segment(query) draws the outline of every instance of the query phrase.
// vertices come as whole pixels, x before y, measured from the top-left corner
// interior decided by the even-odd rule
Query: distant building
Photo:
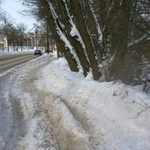
[[[7,39],[8,38],[4,36],[2,29],[0,29],[0,50],[5,50],[3,49],[7,48],[8,44]]]

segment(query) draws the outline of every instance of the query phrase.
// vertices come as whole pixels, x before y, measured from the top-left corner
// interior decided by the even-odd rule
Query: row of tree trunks
[[[89,26],[87,24],[86,15],[88,18],[92,18],[93,22],[93,27],[96,28],[93,15],[89,5],[89,1],[84,1],[84,5],[83,7],[80,0],[75,0],[77,1],[72,0],[68,1],[62,0],[51,1],[45,0],[48,5],[53,7],[53,11],[55,11],[56,15],[55,17],[50,7],[49,7],[47,12],[49,19],[48,17],[50,27],[52,30],[54,36],[55,34],[55,39],[57,42],[57,46],[64,54],[67,60],[72,71],[79,71],[80,65],[82,66],[84,75],[86,76],[91,68],[92,69],[93,79],[98,80],[101,75],[96,57],[96,53],[92,38],[90,34]],[[109,34],[109,45],[111,45],[110,50],[115,56],[111,63],[111,65],[109,68],[109,73],[108,78],[114,77],[120,70],[123,64],[124,60],[125,53],[127,48],[128,30],[129,20],[129,13],[130,13],[127,9],[128,2],[124,1],[118,1],[114,1],[113,6],[110,11],[107,19],[107,23],[105,27],[104,34],[107,33]],[[63,34],[71,45],[74,52],[77,56],[79,60],[79,63],[74,56],[70,49],[66,45],[61,37],[60,32]],[[74,25],[80,36],[80,42],[77,34],[73,35],[70,33]],[[84,8],[88,8],[87,12],[85,12]],[[84,48],[83,46],[82,42],[84,44]]]
[[[79,31],[85,45],[85,46],[90,64],[92,71],[93,77],[96,81],[97,80],[100,78],[101,74],[99,70],[98,65],[96,58],[95,50],[92,43],[91,38],[88,31],[85,21],[85,19],[82,14],[82,9],[80,3],[80,1],[79,0],[75,1],[74,0],[70,0],[70,10],[72,13],[73,14],[76,25],[76,26]]]
[[[58,47],[59,51],[63,53],[65,57],[68,62],[69,68],[70,66],[71,71],[78,72],[79,70],[77,66],[77,63],[73,56],[70,52],[70,51],[66,46],[65,48],[65,44],[60,37],[57,30],[56,30],[57,28],[55,22],[55,21],[52,14],[49,12],[51,12],[48,1],[47,0],[43,0],[42,2],[41,0],[41,6],[42,4],[44,8],[46,8],[45,12],[47,21],[47,23],[49,26],[53,35],[54,39],[55,39],[57,44],[57,49]]]
[[[74,38],[70,33],[73,27],[71,23],[71,16],[68,16],[68,14],[67,9],[68,9],[63,0],[58,0],[60,15],[61,13],[61,19],[60,17],[61,22],[65,25],[65,32],[64,32],[70,42],[76,53],[80,61],[81,65],[83,69],[83,72],[85,76],[88,74],[89,70],[89,66],[90,66],[86,56],[84,52],[84,49],[81,43],[78,38],[79,37],[74,36]]]

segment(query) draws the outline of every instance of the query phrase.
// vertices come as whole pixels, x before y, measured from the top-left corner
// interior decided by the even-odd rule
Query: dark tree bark
[[[50,45],[49,42],[49,31],[48,20],[46,20],[46,31],[47,29],[46,34],[46,52],[49,53],[50,52],[49,45]]]
[[[113,55],[112,61],[110,67],[110,75],[108,76],[115,78],[113,79],[117,79],[117,76],[121,70],[121,69],[123,66],[124,62],[124,58],[127,50],[128,40],[129,22],[130,10],[128,6],[130,5],[130,2],[127,0],[123,0],[122,3],[122,5],[120,5],[120,2],[116,1],[115,0],[114,6],[110,14],[110,18],[109,27],[108,25],[110,32],[111,30],[111,51],[114,56]]]

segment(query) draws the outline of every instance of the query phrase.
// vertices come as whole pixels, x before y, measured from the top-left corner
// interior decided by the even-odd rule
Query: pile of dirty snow
[[[61,117],[59,121],[65,123],[61,126],[67,130],[67,128],[72,128],[71,130],[77,131],[74,136],[79,136],[80,132],[83,132],[82,136],[88,136],[88,140],[90,149],[121,150],[149,150],[150,148],[150,95],[146,94],[138,89],[127,85],[120,82],[102,82],[102,83],[94,81],[88,78],[84,78],[82,74],[69,71],[69,69],[66,61],[62,58],[54,61],[42,69],[38,75],[36,84],[39,89],[43,90],[48,93],[52,93],[62,98],[60,103],[60,98],[53,103],[53,109],[55,110],[55,114],[59,113]],[[59,108],[58,104],[63,103]],[[47,101],[50,101],[50,98],[47,98]],[[54,108],[56,103],[56,109]]]

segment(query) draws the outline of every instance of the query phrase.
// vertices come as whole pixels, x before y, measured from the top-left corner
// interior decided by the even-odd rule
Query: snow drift
[[[128,86],[120,82],[104,82],[102,83],[94,81],[88,78],[87,79],[81,74],[69,71],[69,69],[66,61],[62,58],[54,61],[42,69],[37,78],[36,83],[39,90],[43,90],[47,93],[52,93],[60,98],[56,99],[55,102],[51,102],[50,105],[53,105],[53,109],[55,110],[55,115],[54,119],[58,113],[61,117],[61,122],[63,122],[62,128],[72,132],[75,136],[84,138],[83,135],[88,141],[87,149],[99,149],[112,150],[116,149],[125,150],[149,150],[150,148],[150,106],[150,96],[141,91],[137,88],[130,86]],[[47,97],[47,105],[50,101],[50,97]]]

